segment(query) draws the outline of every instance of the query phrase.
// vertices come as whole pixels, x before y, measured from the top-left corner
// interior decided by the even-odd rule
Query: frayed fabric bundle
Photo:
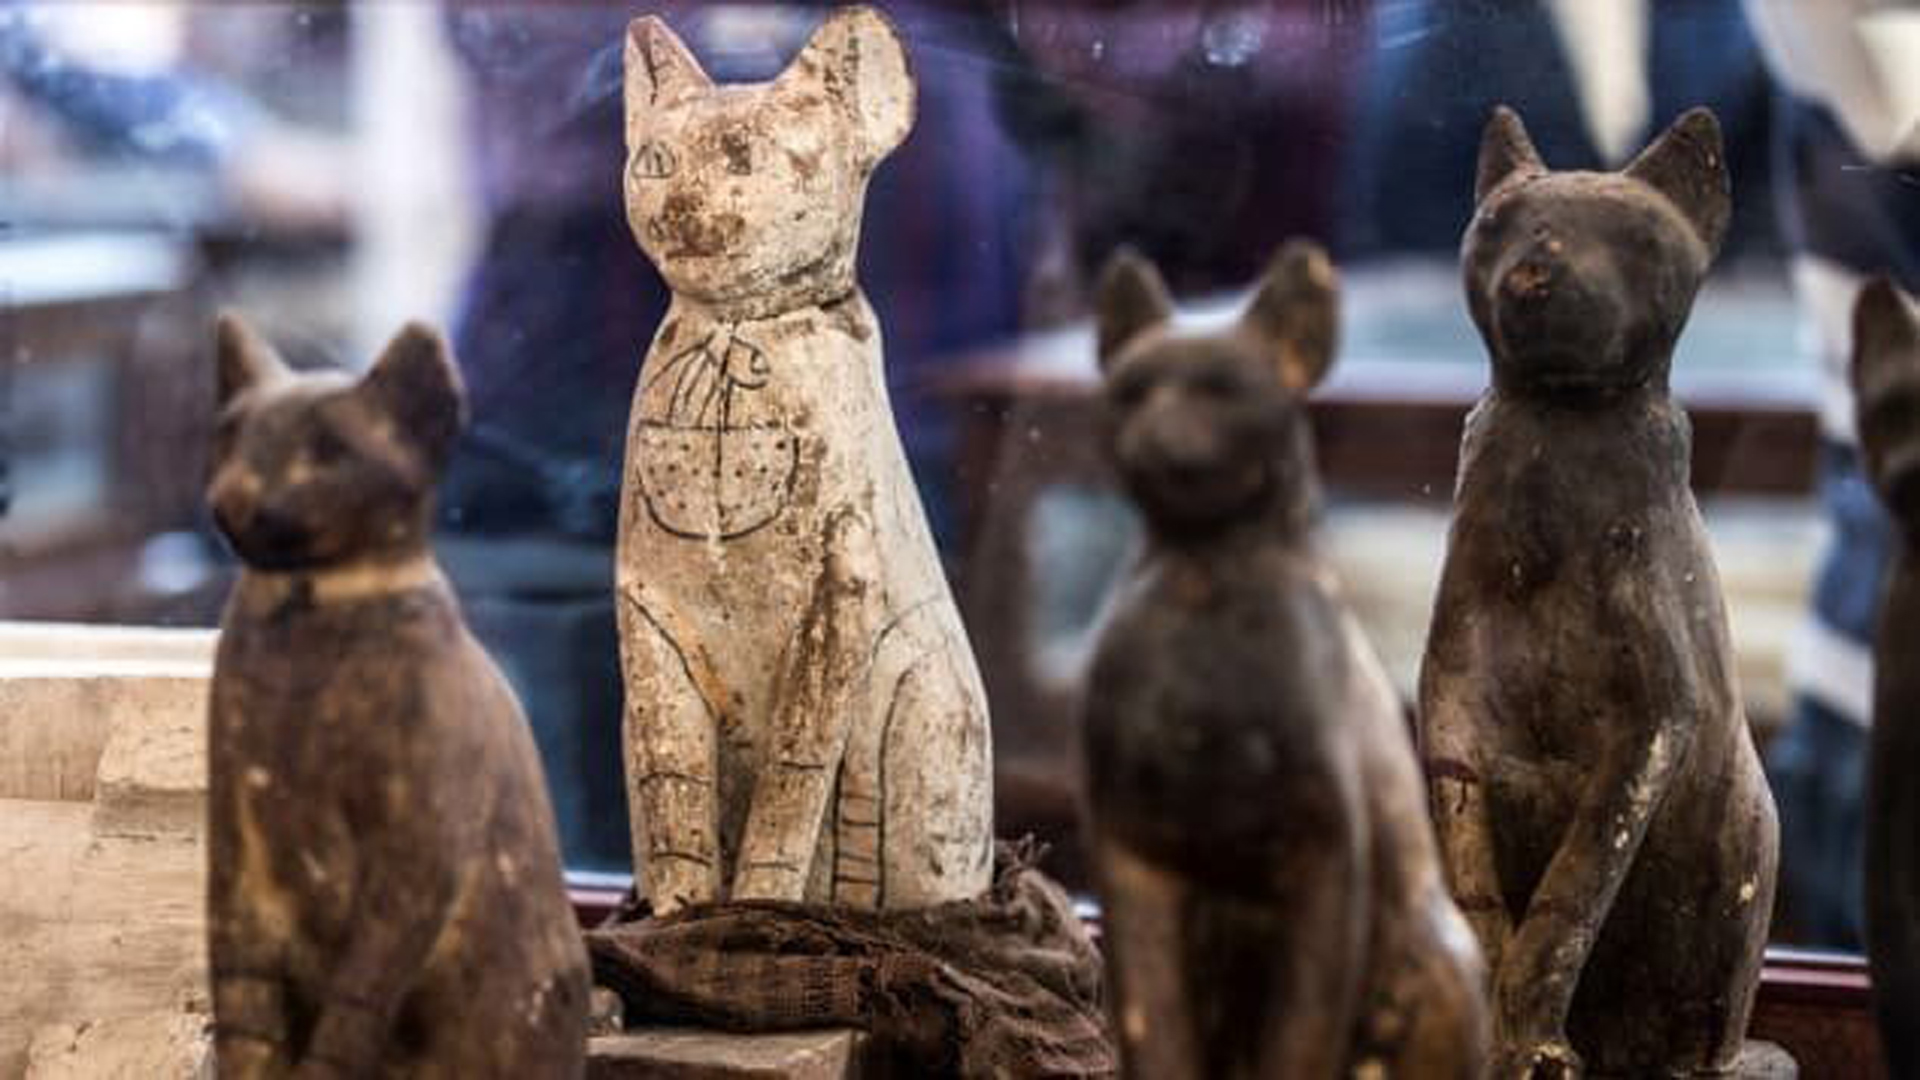
[[[993,888],[979,898],[911,911],[869,911],[802,903],[750,901],[700,905],[657,919],[638,906],[586,935],[596,982],[620,995],[628,1024],[686,1024],[744,1033],[850,1026],[868,1033],[875,1064],[887,1073],[913,1076],[1106,1078],[1117,1070],[1100,998],[1101,960],[1063,890],[1035,868],[1031,846],[1001,845]]]

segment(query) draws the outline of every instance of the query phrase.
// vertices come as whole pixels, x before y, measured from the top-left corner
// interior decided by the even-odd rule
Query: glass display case
[[[1124,244],[1158,264],[1188,326],[1221,326],[1284,240],[1307,236],[1327,247],[1341,274],[1339,362],[1309,407],[1324,494],[1320,541],[1411,715],[1447,537],[1462,428],[1490,373],[1462,294],[1458,245],[1472,213],[1479,136],[1496,104],[1515,108],[1553,169],[1616,169],[1690,106],[1718,115],[1733,192],[1727,236],[1674,356],[1672,388],[1693,421],[1692,478],[1725,591],[1738,681],[1782,816],[1781,890],[1757,1029],[1792,1046],[1809,1077],[1872,1058],[1861,950],[1860,844],[1875,609],[1894,534],[1862,477],[1847,372],[1852,297],[1876,273],[1920,290],[1920,12],[1897,3],[1776,0],[1212,0],[1100,3],[1065,0],[882,3],[908,43],[919,91],[912,135],[875,171],[859,247],[859,278],[883,328],[891,405],[991,702],[998,834],[1043,838],[1051,872],[1084,889],[1072,717],[1104,601],[1143,540],[1103,446],[1093,310],[1099,268]],[[630,878],[613,563],[630,401],[670,294],[637,243],[623,206],[622,41],[630,18],[661,14],[719,82],[773,78],[822,19],[824,4],[380,0],[249,4],[0,0],[0,621],[0,680],[63,640],[84,660],[119,655],[71,626],[212,629],[237,570],[201,499],[214,416],[213,316],[238,309],[300,369],[361,364],[409,317],[445,328],[467,389],[470,418],[439,493],[435,542],[469,621],[523,701],[545,765],[571,880],[584,904],[608,905]],[[57,743],[0,718],[0,755]],[[192,637],[164,639],[159,669],[207,647]],[[0,788],[0,815],[28,795]]]

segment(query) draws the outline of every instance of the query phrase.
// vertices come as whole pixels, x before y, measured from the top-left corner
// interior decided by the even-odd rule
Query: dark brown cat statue
[[[1892,1077],[1920,1077],[1920,802],[1912,774],[1920,760],[1920,670],[1912,661],[1920,645],[1920,518],[1920,389],[1920,324],[1909,302],[1889,280],[1870,283],[1855,303],[1853,374],[1859,434],[1866,469],[1895,522],[1900,539],[1885,583],[1875,649],[1875,679],[1866,812],[1866,927],[1879,1029]]]
[[[292,373],[239,319],[227,316],[217,328],[219,415],[208,500],[220,529],[244,564],[223,618],[211,691],[208,910],[216,1060],[221,1078],[507,1078],[580,1076],[583,1066],[589,969],[561,878],[556,829],[534,744],[513,692],[469,632],[427,544],[432,488],[462,422],[462,389],[439,336],[418,326],[403,329],[364,378]]]
[[[1090,845],[1104,906],[1112,1008],[1126,1075],[1154,1080],[1366,1076],[1479,1080],[1487,1048],[1482,966],[1468,926],[1447,896],[1402,708],[1310,538],[1318,492],[1303,398],[1332,363],[1336,318],[1335,274],[1320,250],[1297,242],[1282,251],[1238,325],[1220,334],[1171,333],[1171,305],[1155,269],[1130,253],[1114,258],[1097,296],[1106,439],[1112,462],[1149,526],[1149,546],[1109,603],[1085,694],[1083,729]]]
[[[1707,110],[1687,112],[1621,173],[1550,172],[1537,156],[1517,115],[1502,107],[1488,125],[1479,156],[1476,211],[1462,244],[1463,276],[1471,313],[1492,358],[1492,387],[1467,420],[1447,554],[1421,677],[1421,736],[1449,881],[1492,965],[1497,1076],[1726,1076],[1737,1068],[1766,940],[1776,874],[1777,820],[1738,696],[1721,589],[1690,484],[1690,427],[1667,387],[1671,353],[1727,224],[1730,195],[1718,124]]]

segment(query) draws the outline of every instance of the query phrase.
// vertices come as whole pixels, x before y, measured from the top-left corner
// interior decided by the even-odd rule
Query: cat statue
[[[1516,114],[1502,107],[1487,127],[1479,153],[1476,209],[1461,254],[1469,310],[1491,354],[1492,386],[1467,419],[1447,552],[1421,675],[1420,724],[1434,814],[1454,896],[1477,931],[1491,968],[1497,1076],[1723,1076],[1737,1068],[1767,938],[1777,866],[1778,823],[1737,690],[1725,609],[1704,526],[1690,487],[1690,427],[1667,387],[1671,353],[1728,223],[1730,190],[1717,121],[1703,108],[1684,114],[1620,173],[1552,172],[1541,162]]]
[[[1853,382],[1864,465],[1897,527],[1898,542],[1885,582],[1875,646],[1873,721],[1868,766],[1865,863],[1867,941],[1880,1032],[1891,1077],[1920,1076],[1920,801],[1916,801],[1912,775],[1920,757],[1920,674],[1910,662],[1920,644],[1920,503],[1920,442],[1914,405],[1920,398],[1920,322],[1910,302],[1891,281],[1880,278],[1863,289],[1855,305],[1853,323]]]
[[[217,1070],[221,1078],[505,1078],[581,1076],[584,1065],[589,965],[564,885],[554,818],[532,736],[509,685],[469,633],[427,543],[432,490],[463,420],[462,388],[439,336],[415,325],[401,331],[364,378],[291,372],[238,317],[225,316],[217,328],[219,412],[207,499],[216,522],[243,564],[222,620],[210,695],[208,931]]]
[[[888,403],[877,322],[854,277],[866,182],[877,163],[908,134],[915,93],[900,37],[873,8],[837,8],[779,77],[765,84],[716,86],[660,19],[633,21],[626,45],[626,206],[637,241],[670,286],[673,299],[643,365],[630,416],[616,577],[626,701],[625,736],[636,867],[655,914],[726,898],[804,900],[869,909],[910,909],[978,895],[989,885],[992,852],[990,732],[983,688],[910,475]]]
[[[1155,268],[1126,252],[1112,260],[1097,291],[1099,355],[1104,374],[1103,420],[1109,459],[1147,522],[1149,543],[1105,611],[1084,695],[1083,736],[1089,846],[1104,905],[1113,1012],[1127,1076],[1160,1079],[1368,1077],[1480,1080],[1489,1044],[1481,962],[1469,927],[1448,896],[1426,807],[1425,789],[1398,698],[1312,539],[1319,494],[1304,398],[1332,364],[1337,313],[1335,273],[1319,249],[1297,242],[1282,250],[1238,324],[1219,334],[1179,334],[1167,327],[1173,310]]]

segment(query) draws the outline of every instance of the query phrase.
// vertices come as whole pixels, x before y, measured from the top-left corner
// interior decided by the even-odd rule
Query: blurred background
[[[1864,0],[1190,0],[884,2],[908,38],[922,90],[916,132],[874,178],[860,276],[883,323],[896,413],[993,697],[1002,833],[1049,838],[1055,871],[1074,877],[1071,697],[1102,596],[1138,539],[1095,444],[1089,284],[1114,246],[1131,242],[1157,261],[1195,322],[1222,317],[1285,237],[1310,235],[1333,249],[1345,275],[1342,359],[1315,402],[1328,549],[1402,691],[1410,698],[1444,541],[1461,418],[1487,382],[1484,352],[1465,315],[1455,263],[1481,127],[1496,102],[1516,106],[1553,167],[1616,169],[1687,106],[1712,106],[1725,129],[1736,211],[1728,242],[1680,347],[1673,382],[1696,422],[1695,475],[1728,594],[1744,692],[1780,798],[1787,844],[1782,939],[1846,949],[1857,946],[1860,769],[1871,677],[1866,645],[1889,534],[1858,474],[1844,377],[1851,296],[1875,272],[1920,289],[1920,10]],[[620,197],[622,28],[645,9],[665,14],[718,80],[770,79],[822,16],[818,4],[411,1],[252,3],[0,3],[0,619],[212,626],[234,570],[199,504],[212,399],[209,318],[220,307],[240,308],[299,365],[360,367],[407,317],[446,325],[467,378],[475,417],[442,490],[440,550],[475,625],[525,699],[555,790],[569,861],[585,881],[628,871],[610,566],[627,404],[666,292],[630,237]]]

